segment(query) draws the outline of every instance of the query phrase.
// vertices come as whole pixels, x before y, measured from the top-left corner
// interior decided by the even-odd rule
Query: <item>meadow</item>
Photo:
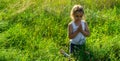
[[[88,24],[91,33],[90,37],[87,37],[86,42],[86,50],[90,52],[92,55],[92,61],[120,61],[120,0],[0,0],[0,61],[67,61],[68,59],[59,53],[60,49],[64,49],[68,54],[69,52],[69,46],[68,29],[67,31],[68,24],[71,20],[70,16],[70,12],[72,8],[75,4],[79,4],[83,6],[84,7],[85,15],[85,19]]]

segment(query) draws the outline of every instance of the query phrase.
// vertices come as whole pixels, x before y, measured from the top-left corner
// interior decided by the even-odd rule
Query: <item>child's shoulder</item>
[[[74,22],[72,21],[68,23],[68,26],[72,24]]]
[[[84,20],[82,20],[80,21],[86,23],[86,21]]]

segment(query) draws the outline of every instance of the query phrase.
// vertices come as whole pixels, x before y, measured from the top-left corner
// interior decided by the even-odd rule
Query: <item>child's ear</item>
[[[82,18],[85,22],[86,19],[84,13]]]

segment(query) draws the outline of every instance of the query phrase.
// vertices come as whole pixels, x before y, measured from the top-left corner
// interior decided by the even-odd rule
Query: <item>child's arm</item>
[[[79,29],[77,30],[73,33],[73,29],[71,24],[69,24],[68,27],[68,35],[70,39],[74,38],[79,32]]]
[[[82,31],[82,34],[87,37],[88,36],[90,36],[90,34],[87,23],[85,23],[85,31]]]

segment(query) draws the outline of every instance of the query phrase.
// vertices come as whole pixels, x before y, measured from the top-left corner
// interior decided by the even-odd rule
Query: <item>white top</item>
[[[86,39],[84,35],[80,32],[72,39],[70,39],[70,42],[77,45],[81,45],[85,43],[85,39]],[[77,30],[78,26],[76,26],[76,25],[73,20],[71,23],[72,24],[73,32],[75,32]],[[85,30],[85,21],[83,20],[81,20],[82,29]]]

